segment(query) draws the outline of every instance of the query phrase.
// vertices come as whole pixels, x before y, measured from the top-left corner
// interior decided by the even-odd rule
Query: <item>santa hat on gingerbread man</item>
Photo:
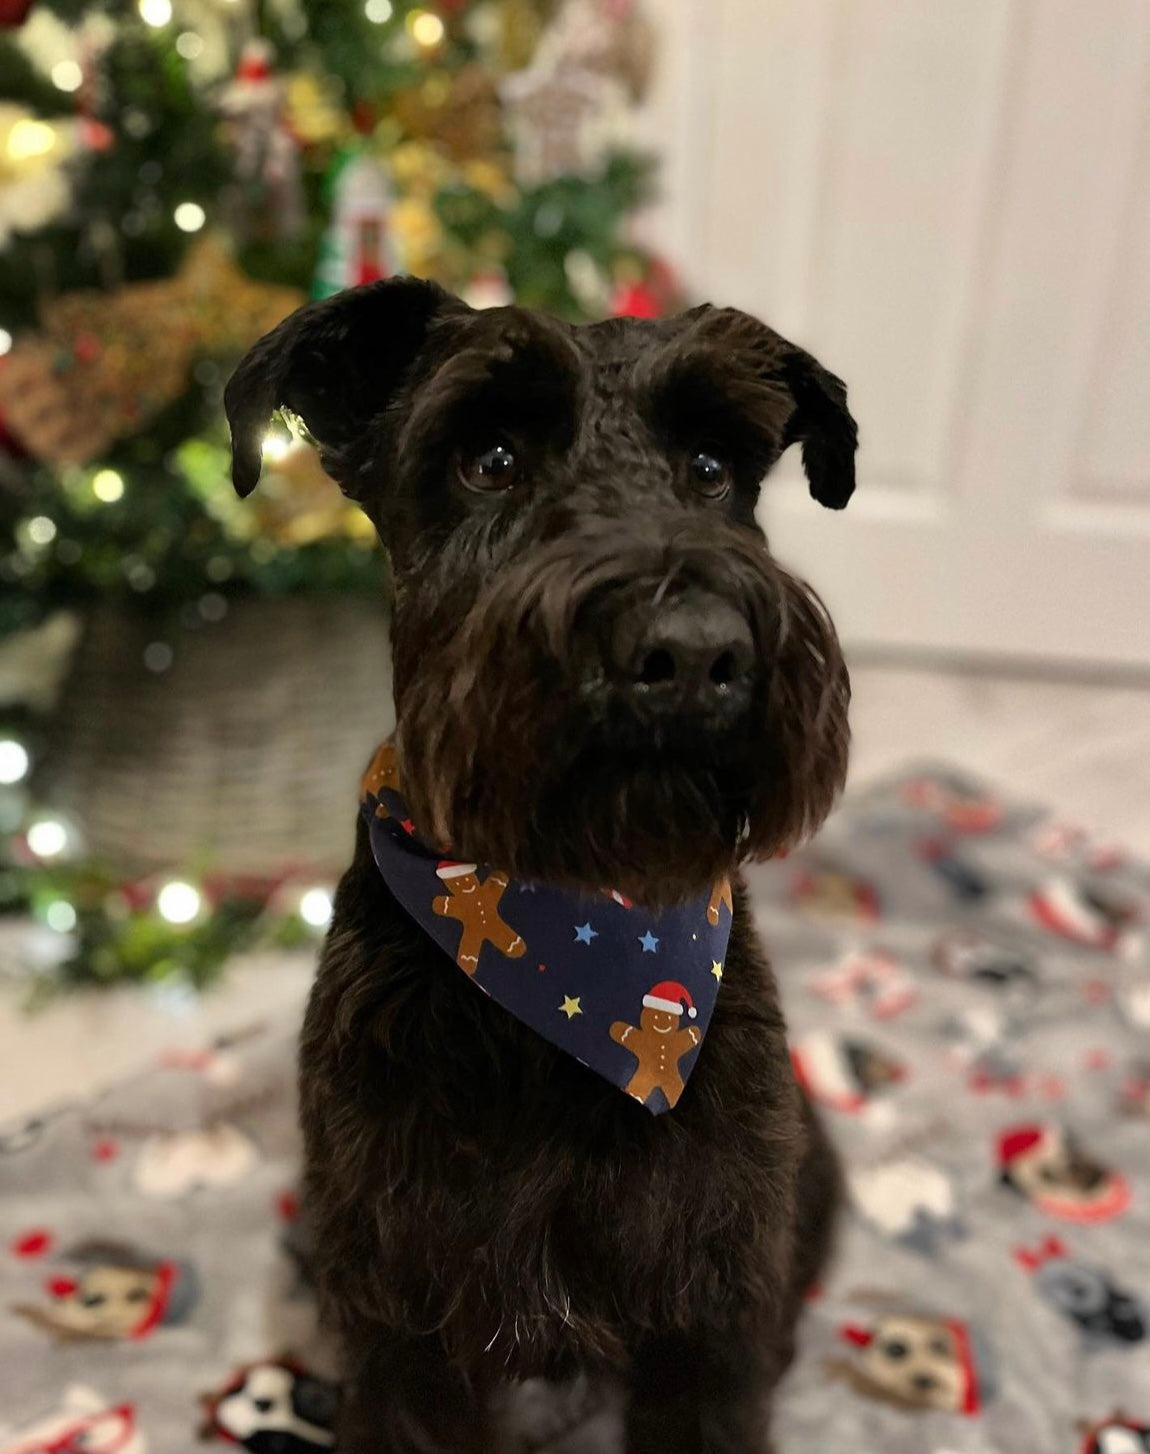
[[[664,981],[655,984],[643,998],[642,1003],[644,1007],[676,1015],[681,1015],[685,1006],[689,1018],[696,1018],[697,1013],[691,994],[681,983],[673,981]]]
[[[448,860],[442,860],[437,864],[436,873],[441,880],[445,881],[474,874],[477,872],[477,865],[473,863],[466,863]]]

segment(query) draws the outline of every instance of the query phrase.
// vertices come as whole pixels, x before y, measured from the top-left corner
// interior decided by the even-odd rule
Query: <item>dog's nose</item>
[[[612,664],[618,679],[634,694],[670,706],[692,703],[704,707],[722,706],[748,684],[755,661],[754,643],[748,622],[739,611],[715,595],[691,592],[671,600],[655,610],[639,608],[624,614],[615,624],[611,644]]]

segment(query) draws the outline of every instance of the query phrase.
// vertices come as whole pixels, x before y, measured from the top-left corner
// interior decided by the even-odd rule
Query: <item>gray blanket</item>
[[[1150,966],[1143,931],[1150,914],[1150,871],[1113,848],[947,771],[923,769],[850,799],[807,852],[753,873],[758,915],[785,990],[797,1076],[823,1109],[846,1164],[851,1196],[835,1263],[809,1303],[796,1364],[780,1392],[776,1425],[779,1454],[1143,1454],[1150,1449]],[[250,1027],[196,1055],[179,1054],[95,1099],[4,1130],[0,1143],[0,1454],[184,1454],[211,1437],[264,1454],[329,1450],[338,1391],[302,1273],[294,1194],[293,1025]],[[578,1387],[558,1397],[527,1387],[509,1400],[516,1448],[619,1449],[617,1409]]]

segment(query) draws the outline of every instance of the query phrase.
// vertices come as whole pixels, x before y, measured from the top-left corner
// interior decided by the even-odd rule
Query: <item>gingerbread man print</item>
[[[729,913],[733,915],[733,902],[731,885],[728,877],[724,876],[714,883],[711,897],[706,910],[706,916],[709,923],[713,926],[718,926],[720,918],[720,906],[724,904]]]
[[[664,981],[654,985],[643,998],[643,1006],[638,1027],[618,1020],[610,1026],[610,1037],[636,1056],[637,1067],[625,1091],[644,1105],[656,1090],[662,1091],[670,1108],[675,1106],[684,1089],[684,1081],[678,1069],[679,1061],[700,1043],[702,1036],[697,1027],[680,1028],[684,1007],[689,1018],[695,1018],[697,1013],[689,991],[679,982]]]
[[[378,749],[361,782],[361,800],[373,795],[378,798],[383,790],[399,792],[399,777],[395,744],[390,740],[383,743]],[[381,799],[375,814],[381,818],[387,818],[390,813]]]
[[[470,975],[474,975],[478,967],[479,955],[484,943],[489,943],[507,958],[518,959],[526,953],[526,944],[520,935],[506,923],[499,912],[499,903],[510,881],[502,872],[491,872],[483,882],[479,880],[477,865],[444,860],[439,863],[436,873],[449,892],[432,900],[432,910],[438,916],[457,920],[462,928],[456,956],[457,965]]]

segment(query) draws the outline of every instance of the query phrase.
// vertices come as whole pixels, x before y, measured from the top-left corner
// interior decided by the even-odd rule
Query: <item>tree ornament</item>
[[[393,210],[393,230],[403,271],[422,276],[431,276],[438,272],[444,244],[443,227],[430,200],[420,196],[409,196],[396,204]]]
[[[420,84],[396,96],[394,113],[408,137],[434,143],[446,155],[456,162],[493,157],[498,152],[502,130],[499,95],[495,80],[484,66],[472,62],[453,74],[443,70],[436,70]]]
[[[18,340],[0,368],[0,407],[9,430],[32,455],[55,464],[81,464],[101,455],[114,440],[137,431],[187,388],[193,360],[204,353],[237,354],[300,304],[302,297],[293,289],[253,282],[238,272],[226,249],[215,238],[206,238],[192,248],[175,278],[127,285],[112,292],[87,291],[63,295],[42,308],[40,331]]]
[[[26,107],[0,102],[0,248],[7,246],[16,234],[36,231],[57,218],[68,206],[72,192],[61,166],[73,150],[71,123],[57,123],[37,118]]]
[[[480,271],[472,280],[463,291],[462,297],[472,308],[485,309],[509,305],[515,300],[504,269],[493,266]]]
[[[612,316],[655,319],[676,311],[680,303],[679,291],[673,272],[666,263],[658,259],[649,262],[637,259],[628,259],[618,269],[615,289],[611,299],[610,311]]]
[[[220,92],[219,108],[227,123],[229,138],[235,151],[237,177],[253,194],[248,214],[252,231],[260,231],[269,219],[273,237],[296,236],[304,226],[304,209],[297,142],[287,123],[288,85],[273,71],[274,52],[267,41],[256,39],[245,43],[235,77]]]
[[[510,71],[522,70],[531,62],[539,43],[544,27],[543,9],[538,0],[502,0],[499,18],[498,42],[500,59],[503,69]]]
[[[304,148],[333,145],[351,134],[352,130],[350,119],[340,106],[331,86],[326,86],[313,74],[301,71],[292,74],[287,79],[286,124],[291,135]]]
[[[312,291],[313,298],[325,298],[343,289],[387,278],[397,271],[395,243],[392,233],[394,202],[390,179],[383,165],[363,149],[349,153],[339,161],[331,179],[331,220],[323,236]]]
[[[651,36],[635,5],[614,0],[565,0],[554,21],[544,32],[530,66],[504,80],[502,91],[515,147],[517,176],[524,185],[536,185],[568,173],[586,173],[626,140],[630,110],[643,94],[650,71]]]

